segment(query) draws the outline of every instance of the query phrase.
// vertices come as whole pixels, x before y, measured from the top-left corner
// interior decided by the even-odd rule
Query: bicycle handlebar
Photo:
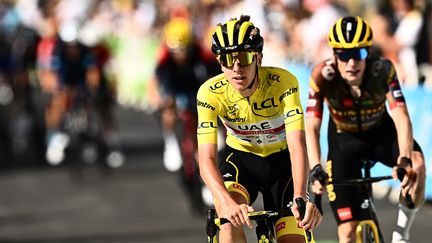
[[[391,176],[379,176],[381,177],[360,178],[352,179],[340,180],[336,180],[332,181],[332,184],[337,185],[343,185],[347,186],[352,185],[358,185],[356,186],[370,184],[394,178]],[[408,208],[413,209],[415,205],[410,194],[408,193],[407,192],[405,199]],[[399,180],[402,181],[404,177],[407,172],[404,168],[397,168],[397,175]],[[314,202],[317,206],[321,213],[322,213],[321,200],[321,195],[319,195],[315,194],[315,198]]]
[[[284,216],[288,214],[284,211],[280,212],[263,210],[261,211],[248,212],[248,216],[250,219],[255,221],[267,218],[271,218],[279,216]],[[214,222],[215,225],[219,227],[220,226],[222,225],[230,222],[228,219],[224,218],[213,218]]]
[[[216,234],[220,226],[230,222],[227,218],[215,218],[215,209],[209,209],[207,213],[207,220],[206,231],[211,243],[212,239]],[[288,215],[289,210],[275,211],[271,211],[263,210],[261,211],[248,212],[248,217],[252,220],[257,221],[262,219],[279,217],[277,216],[283,217]],[[295,201],[298,207],[300,214],[301,219],[303,219],[306,211],[306,202],[301,198],[296,198]],[[305,230],[308,243],[312,240],[312,235],[309,230]]]

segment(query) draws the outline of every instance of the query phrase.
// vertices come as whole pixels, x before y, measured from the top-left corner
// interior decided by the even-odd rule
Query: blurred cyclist
[[[393,176],[397,179],[396,168],[403,167],[408,171],[401,184],[402,187],[397,228],[393,234],[393,242],[408,242],[410,228],[416,212],[424,200],[425,180],[425,164],[423,154],[420,147],[413,138],[412,127],[405,101],[394,66],[390,61],[371,53],[372,40],[372,31],[367,22],[360,17],[349,16],[338,19],[328,33],[328,42],[334,53],[333,57],[316,65],[312,71],[307,109],[306,130],[308,150],[314,192],[321,195],[325,189],[320,182],[324,183],[327,174],[332,178],[327,181],[342,179],[351,179],[361,177],[361,161],[365,159],[377,161],[394,168]],[[345,186],[329,185],[327,190],[334,216],[338,224],[338,234],[340,242],[355,242],[355,230],[358,223],[363,217],[359,188],[355,186]],[[321,155],[319,141],[324,102],[326,102],[330,111],[330,117],[328,129],[328,159],[325,172],[320,163]],[[405,203],[405,197],[407,193],[411,194],[415,204],[415,209],[409,209]],[[392,115],[391,117],[386,108],[387,101]]]
[[[199,87],[205,80],[219,72],[219,67],[213,57],[206,52],[194,39],[190,20],[186,17],[174,17],[165,25],[164,32],[165,42],[161,49],[159,59],[155,71],[154,87],[151,91],[150,98],[154,105],[160,112],[162,123],[162,129],[165,146],[163,160],[165,168],[170,171],[176,171],[180,169],[182,165],[182,159],[180,147],[176,133],[177,125],[181,122],[183,126],[183,131],[194,137],[193,142],[194,152],[196,149],[196,94]]]

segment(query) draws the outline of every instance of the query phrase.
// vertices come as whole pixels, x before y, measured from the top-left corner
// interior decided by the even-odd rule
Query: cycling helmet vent
[[[255,27],[253,23],[249,21],[250,17],[246,15],[242,15],[238,21],[236,18],[230,20],[224,24],[219,24],[216,28],[215,32],[212,36],[212,52],[217,55],[230,53],[234,52],[245,51],[250,51],[261,52],[263,48],[263,39],[260,35],[259,28]]]
[[[370,47],[372,44],[372,30],[368,24],[365,20],[358,16],[355,17],[351,16],[339,18],[331,29],[328,36],[328,43],[332,48],[343,49]]]

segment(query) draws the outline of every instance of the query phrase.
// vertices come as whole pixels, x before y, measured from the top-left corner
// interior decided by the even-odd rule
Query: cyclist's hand
[[[252,212],[255,210],[250,206],[246,204],[231,204],[225,206],[221,215],[225,218],[229,220],[231,224],[235,227],[238,227],[242,225],[246,225],[250,228],[254,227],[248,215],[248,212]]]
[[[411,165],[412,164],[410,159],[405,157],[401,157],[399,161],[398,165],[394,167],[393,168],[392,174],[395,179],[399,179],[401,182],[402,194],[404,197],[408,193],[412,194],[412,191],[417,178],[417,174],[413,169]]]
[[[299,227],[304,228],[302,229],[311,231],[315,228],[320,224],[322,220],[322,216],[315,204],[311,202],[307,201],[306,204],[305,217],[304,215],[303,221],[301,218],[298,206],[294,203],[291,207],[291,212],[292,210],[294,216],[298,223]]]
[[[317,165],[313,167],[313,168],[310,172],[310,180],[312,183],[312,189],[313,193],[320,195],[322,195],[323,194],[325,190],[325,186],[327,183],[328,176],[321,166],[321,164],[317,164]]]

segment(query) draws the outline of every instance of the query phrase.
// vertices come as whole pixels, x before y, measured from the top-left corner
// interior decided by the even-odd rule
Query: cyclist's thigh
[[[225,185],[230,192],[235,192],[240,194],[247,199],[249,205],[253,204],[257,197],[259,189],[258,179],[253,174],[249,172],[247,163],[256,159],[252,154],[243,152],[233,149],[229,146],[225,146],[224,150],[221,151],[219,155],[219,169],[222,176],[225,182]]]
[[[290,155],[288,151],[289,150],[285,150],[266,157],[267,160],[266,164],[269,176],[261,179],[264,181],[262,193],[263,194],[264,206],[266,210],[273,210],[277,211],[287,208],[287,204],[291,202],[293,198],[293,183],[292,179],[291,166]]]
[[[360,208],[362,195],[361,190],[356,186],[334,185],[332,181],[337,180],[359,178],[361,177],[361,159],[365,156],[367,151],[365,148],[366,144],[359,138],[347,133],[333,133],[329,139],[330,142],[328,160],[326,166],[326,170],[329,175],[329,182],[326,188],[333,213],[338,224],[359,219],[361,214]]]

